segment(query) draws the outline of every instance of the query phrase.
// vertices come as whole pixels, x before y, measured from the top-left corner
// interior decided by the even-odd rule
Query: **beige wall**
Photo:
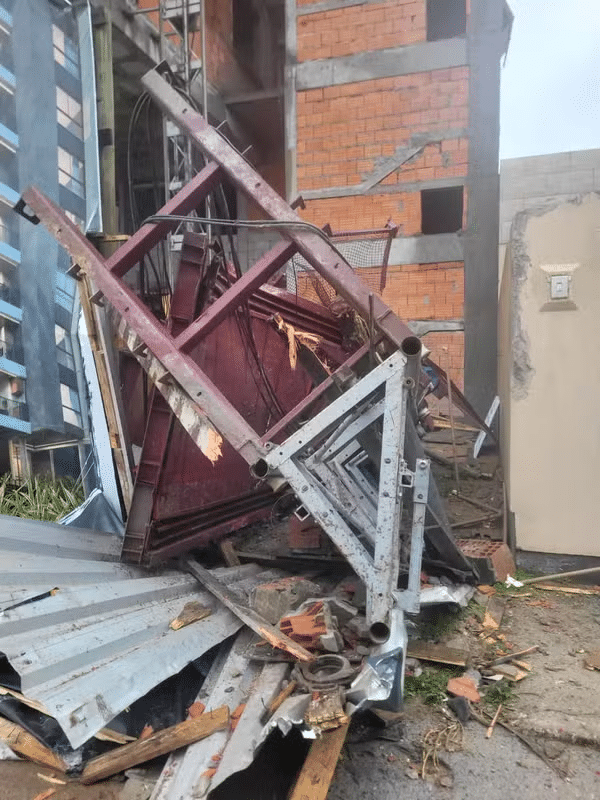
[[[518,216],[507,252],[500,294],[499,388],[502,402],[502,446],[510,511],[514,512],[517,548],[542,552],[600,556],[600,325],[600,197],[590,193],[579,200],[536,215],[528,211]],[[571,274],[570,300],[550,300],[549,277],[553,274]]]

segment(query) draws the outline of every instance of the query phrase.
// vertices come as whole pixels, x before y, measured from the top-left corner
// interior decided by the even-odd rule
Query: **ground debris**
[[[174,620],[172,620],[169,626],[172,630],[178,630],[197,621],[203,620],[211,614],[212,610],[197,601],[190,601],[185,604],[182,610]]]
[[[195,719],[190,719],[169,728],[156,732],[146,739],[127,744],[93,759],[86,764],[81,777],[81,782],[85,784],[94,783],[136,765],[185,746],[206,737],[215,731],[222,730],[229,725],[229,709],[224,706],[214,711],[208,712]]]

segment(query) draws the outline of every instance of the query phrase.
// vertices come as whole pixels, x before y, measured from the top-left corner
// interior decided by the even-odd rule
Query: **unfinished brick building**
[[[149,142],[150,153],[135,139],[133,166],[127,172],[124,153],[131,142],[129,123],[136,98],[136,76],[162,57],[187,77],[188,90],[201,107],[205,100],[209,118],[243,149],[251,143],[250,158],[266,179],[291,201],[299,195],[305,200],[304,218],[321,226],[328,222],[334,230],[381,228],[390,218],[400,229],[392,245],[384,299],[423,336],[435,359],[456,379],[478,411],[485,413],[495,393],[496,367],[499,94],[501,57],[508,47],[512,15],[504,0],[204,0],[153,0],[139,0],[139,9],[127,0],[112,3],[112,29],[116,50],[113,67],[115,96],[114,143],[118,167],[112,195],[121,215],[114,234],[126,232],[132,195],[139,208],[138,218],[154,210],[148,187],[156,184],[160,141]],[[270,238],[237,232],[238,251],[250,262],[268,248]],[[254,214],[239,197],[235,211],[240,218]],[[180,58],[185,37],[189,43],[187,65]],[[102,24],[105,1],[93,0]],[[206,72],[202,72],[202,41],[206,41]],[[133,188],[123,178],[133,175]]]

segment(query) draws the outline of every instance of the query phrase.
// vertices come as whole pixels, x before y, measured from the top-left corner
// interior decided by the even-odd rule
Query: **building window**
[[[55,338],[57,349],[57,357],[58,363],[74,371],[75,367],[71,337],[68,331],[57,323],[55,326]]]
[[[82,162],[72,154],[58,146],[58,169],[59,183],[83,199],[85,198],[84,185],[84,166]]]
[[[421,230],[423,234],[433,234],[454,233],[462,229],[464,191],[463,186],[421,190]]]
[[[11,38],[8,31],[0,25],[0,64],[11,73],[14,73],[14,65],[12,45]]]
[[[81,428],[82,426],[80,405],[79,398],[77,391],[65,384],[61,383],[60,386],[62,407],[63,413],[63,418],[65,422]]]
[[[72,313],[75,293],[75,280],[61,271],[57,270],[56,273],[55,300],[56,304],[68,311]]]
[[[466,0],[427,0],[427,41],[434,41],[464,36],[466,32]]]
[[[11,209],[2,204],[0,207],[0,241],[18,250],[19,246],[18,218]]]
[[[65,216],[83,231],[84,227],[84,220],[79,217],[75,214],[69,211],[65,211]]]
[[[57,96],[57,120],[60,125],[79,138],[83,140],[83,132],[82,105],[62,89],[58,86],[56,90]]]
[[[75,77],[79,79],[79,64],[78,49],[76,43],[71,39],[59,28],[54,24],[52,28],[54,55],[55,61],[62,66]]]

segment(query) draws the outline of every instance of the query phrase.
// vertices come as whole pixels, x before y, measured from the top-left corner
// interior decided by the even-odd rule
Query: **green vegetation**
[[[498,705],[502,704],[503,709],[510,709],[513,705],[516,699],[515,684],[507,679],[503,679],[491,685],[487,688],[482,700],[488,711],[492,713],[497,709]]]
[[[56,521],[70,512],[84,501],[84,493],[81,483],[65,478],[53,480],[36,476],[19,483],[13,483],[11,475],[5,475],[0,478],[0,514],[47,521]]]
[[[405,681],[405,698],[416,697],[420,697],[426,705],[439,705],[446,697],[446,689],[449,679],[462,674],[462,669],[431,668],[427,668],[418,676],[406,676]]]

